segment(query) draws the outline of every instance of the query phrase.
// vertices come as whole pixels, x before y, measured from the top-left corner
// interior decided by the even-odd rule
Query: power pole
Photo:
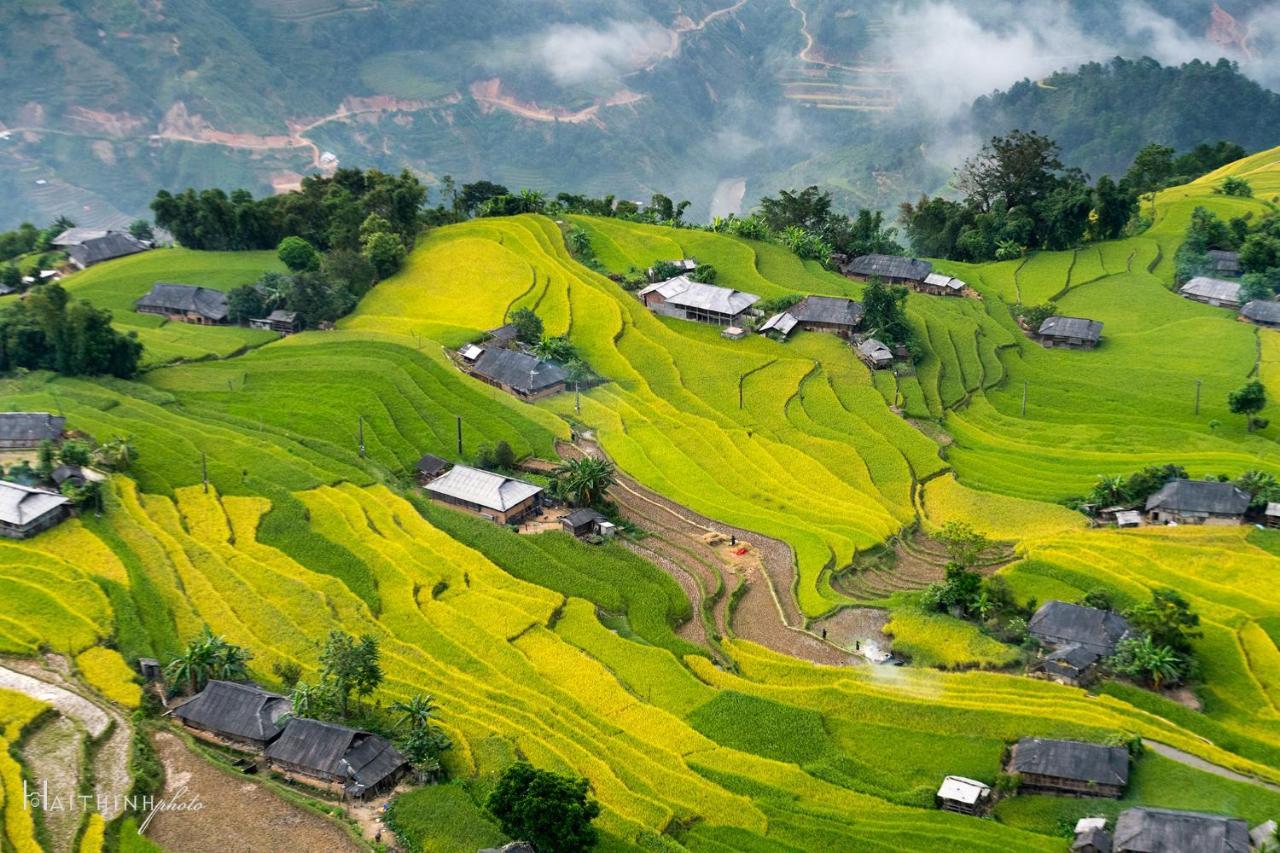
[[[1195,409],[1195,415],[1199,416],[1200,410],[1201,390],[1202,380],[1198,378],[1196,382]]]
[[[457,452],[460,459],[463,455],[463,428],[462,419],[459,414],[456,418],[457,446]]]
[[[1024,379],[1024,385],[1021,406],[1021,416],[1026,417],[1028,385],[1028,382]]]
[[[743,409],[744,405],[743,379],[740,375],[738,384],[739,410]]]
[[[580,381],[575,380],[575,412],[579,415],[581,411],[580,404]]]
[[[206,495],[209,490],[209,485],[207,467],[207,453],[203,452],[201,454],[203,491]]]
[[[361,458],[365,457],[366,449],[363,433],[363,419],[362,415],[358,415],[358,453]]]

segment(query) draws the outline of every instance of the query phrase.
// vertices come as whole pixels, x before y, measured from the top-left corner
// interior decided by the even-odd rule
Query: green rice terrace
[[[335,629],[380,640],[385,679],[375,698],[385,705],[427,691],[439,704],[448,782],[416,788],[395,802],[398,825],[421,850],[470,850],[504,841],[481,807],[501,771],[516,759],[589,779],[603,850],[1067,850],[1076,818],[1145,805],[1219,812],[1257,823],[1280,815],[1280,546],[1253,526],[1099,529],[1059,502],[1088,492],[1100,477],[1173,462],[1195,477],[1257,469],[1280,475],[1279,425],[1249,432],[1226,395],[1256,376],[1280,399],[1280,333],[1237,321],[1234,312],[1184,300],[1173,291],[1173,258],[1196,204],[1228,216],[1265,211],[1280,190],[1280,148],[1158,195],[1154,225],[1139,237],[988,265],[936,264],[977,291],[973,299],[909,295],[906,309],[928,352],[913,371],[869,371],[835,335],[724,340],[718,327],[658,317],[612,280],[574,261],[564,230],[584,229],[602,266],[616,274],[685,256],[715,266],[720,284],[770,299],[794,293],[861,296],[863,286],[768,243],[583,216],[485,218],[430,231],[397,275],[377,285],[335,330],[287,336],[239,328],[186,326],[132,313],[130,303],[157,279],[230,289],[278,266],[271,254],[157,251],[107,263],[66,279],[68,291],[112,309],[121,328],[140,331],[150,367],[137,381],[66,379],[36,373],[0,381],[4,410],[57,412],[100,441],[127,434],[138,452],[129,474],[111,478],[103,516],[88,513],[23,542],[0,541],[0,653],[15,657],[114,648],[124,660],[170,659],[204,627],[252,651],[251,677],[270,689],[284,689],[277,671],[292,663],[311,681],[326,634]],[[1023,676],[1017,648],[980,633],[972,623],[920,610],[918,590],[941,575],[931,533],[963,521],[1000,544],[983,573],[1003,576],[1016,600],[1076,599],[1101,586],[1129,605],[1171,586],[1200,614],[1198,702],[1111,680],[1092,691]],[[599,450],[619,467],[613,498],[652,535],[593,547],[556,532],[525,536],[428,501],[410,477],[423,453],[458,460],[456,416],[466,451],[505,440],[519,456],[549,460]],[[1024,736],[1147,741],[1123,799],[1006,796],[985,819],[935,809],[934,792],[947,774],[998,784],[1006,747]],[[524,307],[535,309],[549,335],[566,335],[603,383],[528,405],[459,371],[449,353]],[[4,850],[38,850],[51,830],[22,807],[22,738],[47,709],[0,684]],[[1094,351],[1044,349],[1021,332],[1011,307],[1053,300],[1063,313],[1102,320],[1105,342]],[[843,643],[845,620],[878,615],[911,666],[867,664]],[[735,531],[767,558],[734,574],[702,532]],[[126,675],[80,664],[87,691],[119,709]],[[1227,174],[1248,177],[1253,199],[1211,193]],[[101,849],[102,826],[88,822],[80,849]]]

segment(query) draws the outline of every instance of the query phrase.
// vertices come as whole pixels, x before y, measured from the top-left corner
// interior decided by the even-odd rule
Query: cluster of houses
[[[1170,481],[1148,497],[1141,507],[1117,505],[1098,509],[1097,516],[1101,521],[1114,523],[1118,528],[1138,527],[1145,523],[1163,525],[1212,525],[1227,526],[1243,524],[1248,520],[1252,499],[1248,492],[1229,482],[1177,479]],[[1269,526],[1280,526],[1280,504],[1268,504],[1261,516]]]
[[[1280,303],[1272,300],[1253,300],[1245,302],[1242,293],[1242,285],[1236,280],[1242,272],[1239,256],[1236,252],[1220,250],[1209,250],[1210,274],[1193,277],[1180,287],[1179,293],[1186,298],[1212,306],[1236,310],[1242,318],[1258,325],[1270,327],[1280,327]]]
[[[230,324],[229,304],[227,294],[219,290],[194,285],[158,282],[133,304],[138,313],[158,315],[172,321],[198,325],[218,326]],[[249,327],[285,334],[291,334],[300,331],[302,327],[297,311],[274,310],[267,317],[250,319]]]
[[[1033,670],[1054,681],[1071,685],[1085,684],[1095,672],[1097,664],[1114,654],[1120,641],[1132,635],[1132,628],[1124,617],[1112,611],[1054,600],[1041,605],[1028,623],[1027,632],[1046,651],[1033,666]]]
[[[0,480],[0,537],[12,539],[27,539],[58,524],[70,514],[72,501],[57,492],[29,484]],[[65,418],[44,412],[0,412],[0,451],[35,451],[46,441],[57,443],[62,439],[65,428]],[[101,475],[71,466],[60,466],[53,474],[54,481],[60,485],[66,480],[85,479]]]
[[[1072,853],[1244,853],[1262,849],[1274,830],[1274,821],[1259,825],[1251,832],[1245,820],[1221,815],[1136,806],[1120,812],[1110,833],[1106,817],[1085,818],[1076,823]],[[1016,780],[1019,792],[1069,796],[1122,798],[1129,782],[1130,758],[1127,748],[1076,741],[1026,737],[1011,746],[1005,770]],[[939,808],[967,815],[982,815],[993,803],[991,787],[979,781],[959,776],[947,776],[934,798]]]
[[[332,789],[346,798],[361,799],[391,790],[408,769],[408,762],[387,739],[377,734],[327,722],[293,716],[290,699],[255,686],[230,681],[210,680],[204,689],[185,703],[167,712],[196,733],[223,741],[241,749],[261,754],[268,767],[312,784]]]
[[[543,488],[532,483],[510,476],[460,464],[453,464],[438,456],[428,454],[422,457],[415,467],[416,479],[432,499],[504,525],[515,525],[540,515],[546,505]],[[600,513],[587,507],[570,511],[559,519],[563,531],[579,538],[591,536],[610,537],[616,533],[616,526]]]
[[[838,268],[845,277],[860,281],[880,280],[890,284],[907,286],[920,293],[931,295],[950,296],[964,296],[968,290],[966,283],[960,279],[934,271],[931,262],[913,258],[880,254],[869,254],[850,259],[837,259]]]

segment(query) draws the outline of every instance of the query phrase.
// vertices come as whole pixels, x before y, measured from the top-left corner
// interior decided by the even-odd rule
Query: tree
[[[44,480],[49,479],[55,467],[56,448],[53,442],[47,439],[40,443],[37,456],[36,473]]]
[[[403,262],[406,254],[404,244],[393,234],[385,232],[375,232],[363,238],[361,254],[370,264],[379,278],[385,278],[395,273]]]
[[[1214,188],[1213,192],[1221,195],[1237,197],[1252,197],[1253,193],[1252,187],[1248,181],[1243,178],[1235,176],[1228,176],[1219,186]]]
[[[99,467],[110,471],[123,472],[128,470],[130,464],[137,456],[137,451],[127,437],[118,436],[102,444],[93,451],[93,463]]]
[[[85,466],[90,464],[92,453],[92,447],[89,442],[82,439],[69,439],[64,441],[58,450],[57,459],[60,464],[72,466]]]
[[[500,470],[507,471],[514,471],[516,463],[516,456],[514,451],[510,444],[505,440],[499,440],[494,447],[493,454],[493,466]]]
[[[1083,597],[1080,602],[1081,605],[1102,610],[1112,610],[1114,606],[1114,600],[1111,591],[1105,588],[1100,587],[1089,590]]]
[[[533,352],[538,358],[559,363],[567,363],[577,357],[576,349],[566,336],[557,336],[555,337],[544,337],[534,346]]]
[[[12,262],[0,267],[0,285],[9,291],[16,291],[22,288],[22,274],[18,266]]]
[[[1037,330],[1043,324],[1046,319],[1057,314],[1057,306],[1052,301],[1044,304],[1025,308],[1021,311],[1021,316],[1028,329]]]
[[[616,472],[611,462],[593,457],[583,457],[567,461],[555,471],[555,485],[557,494],[575,505],[584,507],[595,506],[601,503],[608,488],[616,483]]]
[[[266,301],[261,291],[253,285],[243,285],[233,289],[227,293],[228,319],[234,323],[246,323],[251,319],[264,317],[268,313],[266,309]]]
[[[779,234],[792,227],[797,227],[803,230],[818,231],[825,225],[831,213],[832,201],[830,193],[822,191],[814,184],[799,191],[791,190],[781,190],[777,197],[763,197],[760,202],[762,217],[769,230]]]
[[[1250,470],[1245,472],[1234,481],[1236,486],[1251,495],[1250,509],[1258,511],[1264,510],[1268,503],[1280,501],[1280,484],[1274,476],[1268,472],[1257,470]]]
[[[153,241],[155,237],[154,231],[150,223],[143,219],[139,219],[134,221],[129,225],[127,230],[130,235],[136,239],[141,241],[148,242]]]
[[[209,679],[230,680],[242,680],[247,677],[247,663],[252,657],[246,649],[230,643],[220,636],[214,635],[207,624],[198,635],[190,641],[182,652],[166,666],[165,674],[168,681],[185,682],[189,693],[194,693],[203,688]]]
[[[1264,386],[1259,380],[1254,380],[1228,395],[1229,410],[1234,414],[1246,415],[1247,421],[1247,427],[1250,432],[1259,427],[1265,427],[1267,423],[1264,419],[1260,419],[1255,416],[1266,406],[1266,391]]]
[[[306,240],[297,236],[287,236],[277,245],[277,256],[291,271],[298,272],[316,269],[319,264],[319,252]]]
[[[1150,637],[1157,645],[1166,646],[1181,654],[1189,654],[1191,650],[1190,640],[1203,635],[1199,628],[1199,616],[1192,611],[1187,601],[1175,590],[1168,588],[1153,589],[1151,601],[1135,605],[1127,610],[1124,615],[1135,629]]]
[[[292,687],[289,694],[293,716],[300,718],[313,718],[326,719],[334,716],[336,705],[332,689],[328,684],[314,684],[298,680]]]
[[[535,768],[522,760],[506,769],[486,801],[486,808],[497,819],[502,830],[508,837],[528,841],[540,853],[578,853],[595,847],[598,835],[591,822],[600,812],[599,804],[587,796],[588,784],[586,779],[568,777]]]
[[[682,268],[673,261],[656,261],[651,268],[652,272],[651,278],[655,281],[665,281],[678,276],[682,273]]]
[[[430,726],[438,709],[432,696],[420,693],[414,695],[407,700],[397,700],[388,708],[392,713],[400,715],[396,725],[397,729],[406,727],[411,730],[425,729]]]
[[[997,200],[1002,200],[1007,210],[1022,206],[1032,207],[1049,196],[1068,176],[1073,184],[1079,182],[1078,173],[1066,168],[1059,158],[1059,148],[1056,142],[1035,132],[1015,130],[1005,136],[993,137],[978,154],[965,162],[956,173],[956,185],[982,211],[990,211]]]
[[[937,536],[943,543],[951,563],[966,569],[974,567],[991,545],[990,540],[967,524],[953,521],[945,523]]]
[[[1151,143],[1139,150],[1132,164],[1122,178],[1121,184],[1129,188],[1138,197],[1166,187],[1174,172],[1174,149],[1160,144]]]
[[[529,308],[519,308],[509,316],[509,323],[515,327],[517,341],[528,344],[537,344],[543,338],[543,324],[541,318]]]
[[[279,679],[286,689],[292,689],[297,685],[301,677],[302,671],[300,665],[293,661],[277,661],[272,664],[272,672]]]
[[[1113,671],[1143,680],[1156,690],[1167,684],[1179,682],[1184,677],[1184,660],[1173,648],[1156,643],[1150,636],[1127,637],[1117,644],[1115,653],[1108,662]]]
[[[358,299],[367,293],[377,278],[377,272],[373,264],[359,252],[343,249],[326,252],[321,260],[321,272],[324,278],[336,286],[341,286]]]
[[[509,195],[509,189],[502,185],[483,180],[473,183],[463,185],[457,199],[457,208],[464,214],[468,216],[476,212],[482,204],[492,198]]]
[[[1137,208],[1136,197],[1124,190],[1109,176],[1103,174],[1094,186],[1092,197],[1094,218],[1092,222],[1093,228],[1093,239],[1101,240],[1112,239],[1120,236]]]
[[[904,344],[910,341],[913,336],[905,314],[905,303],[908,293],[905,287],[888,285],[877,279],[871,279],[864,292],[864,327],[889,344]]]
[[[345,719],[349,712],[352,693],[361,698],[369,696],[378,686],[383,677],[379,661],[380,653],[377,639],[369,635],[362,635],[359,639],[338,630],[334,630],[329,633],[320,657],[322,682],[331,689],[336,701],[336,709],[339,716]]]

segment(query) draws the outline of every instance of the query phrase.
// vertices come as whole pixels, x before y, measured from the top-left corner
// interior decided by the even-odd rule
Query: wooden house
[[[43,412],[0,412],[0,450],[36,449],[45,441],[57,442],[61,440],[65,428],[66,418]]]
[[[1085,681],[1099,661],[1114,654],[1117,644],[1131,633],[1131,626],[1125,618],[1111,611],[1054,600],[1041,605],[1028,623],[1028,634],[1050,652],[1033,666],[1052,680],[1074,685]]]
[[[587,508],[580,508],[572,511],[561,519],[561,526],[564,531],[576,537],[593,536],[593,535],[606,536],[613,535],[616,528],[606,517],[597,511]]]
[[[1242,317],[1256,324],[1271,327],[1280,327],[1280,302],[1257,300],[1253,300],[1244,305],[1240,313]]]
[[[1218,815],[1158,808],[1138,807],[1123,810],[1117,818],[1113,835],[1113,853],[1221,853],[1249,853],[1251,847],[1248,826],[1244,820]]]
[[[967,288],[967,284],[962,280],[950,276],[943,273],[931,272],[921,281],[917,282],[913,285],[917,291],[930,295],[953,296],[962,296]]]
[[[1264,514],[1265,523],[1267,527],[1276,528],[1280,528],[1280,502],[1268,502]]]
[[[901,284],[917,288],[921,286],[932,271],[932,264],[922,260],[892,255],[876,254],[867,254],[844,262],[841,267],[841,272],[847,277],[861,281],[868,281],[874,278],[890,284]]]
[[[285,335],[296,333],[301,330],[302,325],[297,311],[273,310],[266,318],[251,319],[248,324],[253,328],[275,332]]]
[[[810,295],[791,307],[787,313],[793,317],[801,330],[831,333],[846,339],[851,339],[862,323],[864,315],[864,309],[861,303],[846,298],[814,295]]]
[[[1084,796],[1119,797],[1123,795],[1129,776],[1129,754],[1125,748],[1076,741],[1035,738],[1022,738],[1012,748],[1007,772],[1019,776],[1019,790]]]
[[[991,788],[979,781],[959,776],[946,776],[935,796],[935,803],[939,809],[970,815],[980,815],[989,806],[991,799]]]
[[[93,236],[86,236],[75,237],[79,241],[64,246],[69,262],[78,269],[83,269],[101,262],[139,253],[152,248],[150,244],[139,240],[126,233],[117,231],[106,231],[99,234],[94,231]],[[72,232],[64,232],[60,237],[64,237]]]
[[[560,366],[520,351],[489,346],[481,348],[470,345],[467,350],[480,349],[469,362],[464,353],[465,365],[471,375],[526,401],[538,400],[563,391],[566,385],[566,374]]]
[[[518,479],[462,465],[456,465],[447,472],[434,479],[425,486],[431,497],[444,503],[480,514],[501,524],[517,523],[540,509],[542,488]]]
[[[648,309],[660,315],[724,326],[744,326],[743,316],[760,297],[731,289],[694,281],[682,275],[665,281],[649,285],[638,292],[638,296]]]
[[[1074,831],[1074,839],[1070,849],[1072,853],[1112,853],[1113,838],[1106,828],[1107,821],[1105,817],[1080,818],[1076,825]]]
[[[1190,524],[1233,525],[1242,523],[1251,501],[1251,496],[1231,483],[1211,481],[1172,480],[1148,498],[1145,507],[1150,522],[1156,524]]]
[[[1242,268],[1238,252],[1233,251],[1213,249],[1207,252],[1209,263],[1209,271],[1214,277],[1233,278],[1240,277]]]
[[[857,345],[858,356],[873,369],[882,369],[892,366],[894,359],[894,354],[885,344],[874,338],[868,338]]]
[[[171,320],[200,325],[224,325],[229,321],[227,295],[221,291],[193,285],[162,283],[155,283],[150,291],[135,302],[135,309],[138,313],[153,314],[164,316]]]
[[[1083,318],[1058,316],[1052,316],[1045,319],[1037,330],[1037,335],[1043,345],[1048,348],[1093,349],[1100,342],[1103,323]]]
[[[66,518],[70,511],[70,500],[56,492],[12,482],[0,480],[0,538],[25,539],[56,525]]]
[[[442,475],[451,467],[451,463],[441,457],[431,454],[424,454],[416,464],[414,470],[415,477],[420,485],[425,485]]]
[[[359,799],[391,789],[408,768],[406,759],[382,736],[336,724],[301,718],[289,719],[282,733],[266,748],[265,755],[272,768],[308,777],[339,787],[344,795]]]
[[[199,694],[169,713],[186,726],[253,749],[263,750],[282,733],[285,726],[284,719],[292,710],[291,702],[286,697],[268,692],[255,685],[212,679]]]
[[[1241,307],[1241,285],[1237,282],[1198,276],[1190,280],[1180,288],[1179,293],[1187,298],[1216,307],[1224,307],[1237,309]]]

